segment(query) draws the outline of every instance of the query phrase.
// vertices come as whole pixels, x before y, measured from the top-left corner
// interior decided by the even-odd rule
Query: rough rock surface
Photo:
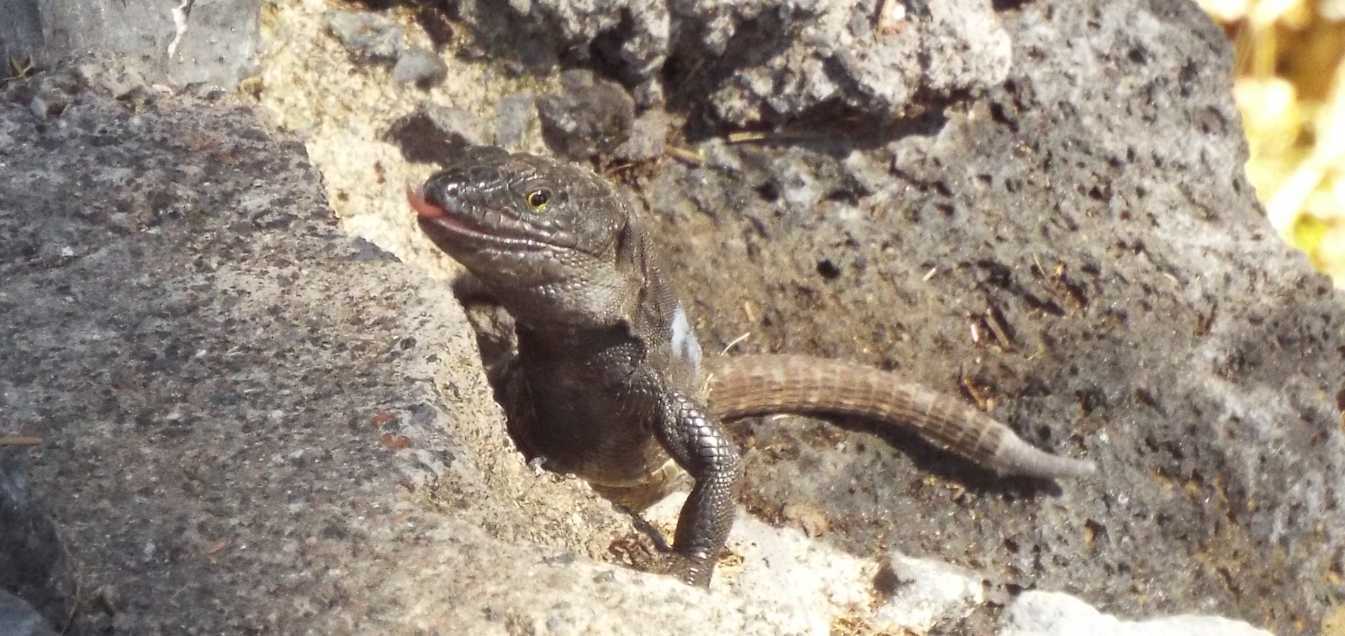
[[[629,525],[577,483],[538,478],[512,454],[459,310],[442,286],[336,227],[300,144],[266,131],[246,107],[174,97],[144,111],[80,90],[59,117],[43,121],[9,98],[0,103],[0,147],[6,169],[0,188],[0,307],[7,345],[0,353],[0,405],[7,432],[41,436],[31,467],[32,491],[47,504],[68,543],[86,598],[75,619],[76,631],[112,629],[128,633],[311,629],[326,631],[453,622],[454,613],[480,611],[443,601],[454,596],[497,600],[500,594],[530,601],[542,617],[564,599],[549,592],[617,586],[633,575],[565,566],[572,548],[598,555],[606,546],[585,547],[598,528]],[[523,601],[482,622],[529,621]],[[511,579],[584,579],[513,591]],[[503,561],[494,581],[481,561]],[[529,596],[547,592],[548,605]]]
[[[909,458],[871,435],[782,420],[751,426],[740,439],[750,449],[746,500],[753,511],[774,519],[793,502],[825,506],[835,529],[822,538],[859,555],[888,544],[981,570],[1001,600],[1026,587],[1068,590],[1110,610],[1132,615],[1220,610],[1287,634],[1312,629],[1340,591],[1345,552],[1339,369],[1342,351],[1340,299],[1267,229],[1241,171],[1245,154],[1228,90],[1227,44],[1194,5],[1133,2],[1064,7],[1034,2],[997,12],[994,22],[1012,40],[1014,64],[1001,85],[950,105],[935,95],[916,96],[930,116],[894,126],[873,125],[891,113],[874,104],[852,104],[864,117],[761,136],[756,144],[702,143],[703,167],[671,162],[629,171],[627,179],[657,218],[709,349],[751,333],[740,349],[810,352],[863,359],[984,402],[1038,445],[1099,460],[1103,472],[1097,480],[1062,484],[1059,492],[1028,482],[997,480],[920,444]],[[788,72],[769,75],[771,87],[790,86]],[[906,435],[879,436],[911,448]],[[964,624],[986,630],[983,615]]]
[[[54,84],[70,88],[62,112],[42,119],[22,105],[39,80],[12,85],[0,103],[0,134],[7,177],[0,186],[0,235],[6,284],[0,291],[7,349],[0,351],[0,404],[7,416],[3,433],[42,437],[32,456],[33,499],[46,502],[68,545],[82,595],[72,614],[44,611],[48,624],[70,625],[73,633],[405,632],[449,626],[471,632],[628,633],[631,625],[650,625],[655,633],[826,633],[837,620],[868,622],[872,563],[751,519],[732,545],[748,562],[711,595],[664,577],[601,563],[649,548],[626,518],[578,482],[532,472],[512,448],[484,381],[467,324],[444,283],[400,264],[374,245],[339,230],[320,192],[321,181],[295,140],[267,129],[237,103],[168,95],[140,109],[99,92],[72,75]],[[24,602],[45,593],[36,575],[16,584]],[[657,521],[667,526],[681,500],[673,498]],[[4,616],[34,617],[16,601]],[[908,623],[903,612],[883,614],[897,627]]]
[[[261,0],[213,0],[209,2],[164,2],[153,0],[0,0],[0,61],[29,60],[39,69],[94,52],[118,54],[125,63],[155,81],[170,81],[180,85],[200,82],[232,87],[255,69]]]
[[[426,86],[440,82],[445,78],[447,71],[447,65],[434,52],[418,47],[412,47],[402,52],[392,70],[392,78],[396,81],[413,83],[419,86]]]
[[[561,156],[575,160],[587,160],[601,154],[606,155],[628,140],[635,120],[635,106],[633,100],[618,83],[594,77],[591,71],[568,71],[561,76],[561,88],[555,92],[541,96],[536,103],[544,137],[554,152]]]
[[[540,0],[518,3],[466,0],[457,8],[487,54],[519,59],[525,66],[548,68],[570,57],[607,68],[634,87],[638,101],[649,106],[668,98],[733,125],[780,124],[836,105],[881,121],[916,113],[959,94],[986,88],[1000,83],[1009,69],[1009,38],[999,24],[989,0],[963,0],[932,2],[785,0],[726,1],[722,0],[624,0],[598,3],[572,0]]]
[[[1057,593],[1032,591],[1023,594],[1007,609],[1001,636],[1067,636],[1079,634],[1114,636],[1271,636],[1270,632],[1253,628],[1244,623],[1216,617],[1175,616],[1143,621],[1126,621],[1102,614],[1076,598]]]
[[[396,62],[404,46],[404,29],[393,20],[376,13],[347,11],[331,11],[324,15],[328,31],[342,43],[350,54],[358,60],[391,64]]]
[[[1003,85],[909,128],[820,131],[774,144],[707,146],[704,168],[668,162],[638,180],[642,199],[660,216],[707,350],[750,332],[742,351],[802,351],[857,358],[993,405],[993,412],[1038,446],[1099,461],[1098,478],[1062,484],[1059,494],[1022,481],[996,479],[900,435],[839,433],[827,426],[775,420],[748,428],[748,508],[767,516],[796,500],[827,507],[835,531],[822,537],[857,554],[890,544],[918,556],[938,556],[983,572],[997,596],[1029,588],[1069,591],[1107,610],[1133,616],[1195,611],[1225,613],[1281,633],[1311,633],[1340,593],[1345,562],[1345,438],[1340,368],[1345,357],[1342,300],[1267,228],[1242,173],[1245,151],[1228,91],[1228,49],[1223,37],[1193,5],[1121,2],[1065,9],[1050,3],[1029,3],[999,14],[1019,60]]]
[[[442,51],[448,79],[424,90],[395,82],[386,66],[360,67],[325,27],[326,0],[295,0],[269,14],[261,72],[249,93],[269,119],[304,141],[267,129],[242,105],[145,90],[132,74],[86,68],[9,85],[0,120],[0,316],[1,409],[16,433],[43,435],[29,477],[63,533],[92,603],[80,604],[74,629],[357,632],[457,627],[481,631],[588,632],[817,632],[874,629],[969,633],[1032,629],[1048,633],[1176,623],[1214,630],[1221,619],[1164,616],[1217,613],[1283,634],[1319,632],[1343,591],[1342,299],[1266,229],[1240,171],[1244,153],[1226,84],[1228,45],[1192,6],[1172,3],[975,3],[942,16],[922,3],[812,2],[628,2],[626,14],[562,2],[460,3],[457,15],[399,8],[380,14],[404,28],[405,45]],[[545,59],[623,80],[639,104],[667,103],[640,114],[623,159],[654,158],[609,169],[656,218],[708,351],[750,334],[735,350],[797,351],[862,359],[980,403],[1039,446],[1100,462],[1097,478],[1057,485],[996,479],[905,435],[787,418],[738,426],[749,460],[744,515],[709,596],[614,564],[649,567],[650,543],[579,483],[531,473],[512,451],[486,389],[460,308],[424,272],[450,272],[409,223],[401,188],[433,168],[396,127],[419,109],[453,108],[421,131],[449,138],[443,152],[473,137],[544,151],[536,99],[561,89]],[[908,64],[882,55],[842,64],[845,53],[876,48],[928,51],[929,75],[901,75],[889,94],[873,94],[860,80],[867,64]],[[872,33],[851,47],[806,49],[786,35],[843,33]],[[729,138],[723,129],[755,121],[789,127]],[[679,500],[673,497],[647,514],[666,533]],[[816,62],[838,83],[830,94],[809,69]],[[778,82],[779,91],[736,83],[739,75]],[[725,56],[710,56],[713,33],[726,34]],[[658,159],[659,119],[672,129]],[[779,50],[749,46],[771,35]]]
[[[54,636],[59,633],[53,630],[42,615],[21,598],[0,589],[0,632],[10,636]]]
[[[75,580],[70,570],[67,555],[56,526],[46,513],[43,502],[32,493],[25,473],[22,448],[5,448],[0,445],[0,634],[51,634],[50,625],[44,617],[63,618],[69,615],[69,607],[73,600]]]

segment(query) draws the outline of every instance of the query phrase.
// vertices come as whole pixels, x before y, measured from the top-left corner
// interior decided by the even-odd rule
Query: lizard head
[[[632,206],[614,186],[587,169],[536,156],[510,153],[495,147],[470,148],[428,179],[420,189],[408,189],[408,199],[424,232],[434,243],[473,273],[518,320],[539,326],[608,327],[628,317],[627,299],[635,298],[643,284],[643,250]]]

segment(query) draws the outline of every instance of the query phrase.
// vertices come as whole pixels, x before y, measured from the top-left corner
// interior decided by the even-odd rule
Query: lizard
[[[1093,462],[1051,455],[1024,442],[1010,428],[969,405],[888,372],[854,363],[797,355],[704,356],[691,323],[668,278],[661,254],[636,208],[616,186],[587,168],[535,155],[513,154],[497,147],[473,146],[450,158],[421,187],[407,186],[407,197],[420,228],[438,248],[460,263],[487,295],[514,317],[518,350],[502,369],[496,394],[505,409],[510,432],[523,453],[553,471],[583,478],[604,494],[636,493],[664,482],[680,466],[695,482],[677,520],[669,570],[690,585],[707,587],[735,517],[734,493],[741,474],[740,454],[721,423],[751,415],[783,413],[859,416],[913,429],[934,443],[999,473],[1049,478],[1086,476],[1096,471]]]

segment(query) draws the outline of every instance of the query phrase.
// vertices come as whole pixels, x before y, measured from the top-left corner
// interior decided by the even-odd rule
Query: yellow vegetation
[[[1250,150],[1246,171],[1274,227],[1286,241],[1307,253],[1314,265],[1331,276],[1338,288],[1345,289],[1345,62],[1345,0],[1199,0],[1203,8],[1234,38],[1237,54],[1234,97],[1241,112]]]

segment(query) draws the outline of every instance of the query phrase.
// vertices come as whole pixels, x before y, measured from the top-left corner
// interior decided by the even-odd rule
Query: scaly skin
[[[720,427],[720,420],[777,412],[851,414],[914,428],[931,440],[999,472],[1048,478],[1091,474],[1093,464],[1049,455],[1027,445],[1005,426],[966,405],[879,370],[848,363],[798,356],[748,356],[715,360],[705,370],[692,326],[663,273],[659,255],[635,210],[614,186],[586,169],[535,156],[507,153],[499,148],[471,148],[407,196],[426,235],[467,268],[517,322],[518,353],[502,375],[502,396],[514,437],[528,457],[543,457],[548,469],[578,475],[615,498],[667,483],[669,457],[696,482],[680,514],[675,539],[676,573],[690,585],[707,586],[733,521],[735,488],[740,474],[739,453]]]
[[[1012,430],[978,410],[918,384],[905,381],[891,373],[854,364],[799,355],[752,355],[711,360],[706,379],[706,398],[712,414],[724,420],[775,413],[830,414],[858,416],[888,422],[909,424],[927,439],[981,465],[1002,473],[1044,478],[1085,476],[1095,471],[1093,463],[1047,454],[1023,442]]]

